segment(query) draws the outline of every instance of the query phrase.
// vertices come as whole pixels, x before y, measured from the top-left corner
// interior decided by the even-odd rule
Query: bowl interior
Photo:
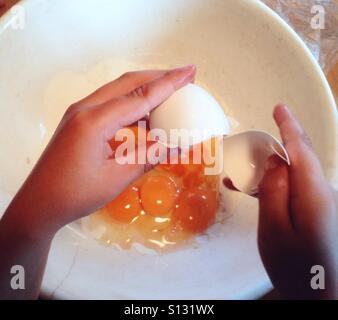
[[[137,1],[84,0],[80,2],[65,0],[49,2],[39,0],[21,2],[25,18],[25,29],[15,29],[11,23],[15,17],[10,12],[0,22],[0,60],[7,62],[1,64],[0,80],[1,114],[0,137],[1,153],[0,208],[4,209],[35,163],[53,132],[67,106],[93,91],[99,86],[130,70],[152,68],[168,68],[194,62],[198,69],[197,82],[211,92],[222,105],[226,113],[240,123],[236,130],[259,129],[279,136],[271,117],[273,106],[279,102],[287,103],[302,122],[311,139],[329,180],[334,183],[337,177],[337,116],[333,99],[323,75],[305,47],[285,24],[259,1],[237,0],[189,0]],[[243,298],[257,297],[271,287],[260,260],[256,244],[257,202],[245,195],[237,195],[231,207],[231,217],[223,224],[213,226],[209,232],[208,240],[202,239],[198,248],[189,248],[162,255],[141,253],[137,250],[120,251],[112,247],[103,247],[80,232],[77,224],[70,225],[59,232],[53,244],[43,285],[44,293],[48,296],[63,298]]]

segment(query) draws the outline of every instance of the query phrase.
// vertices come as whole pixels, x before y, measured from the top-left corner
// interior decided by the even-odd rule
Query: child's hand
[[[280,129],[283,141],[291,159],[291,164],[289,168],[275,157],[269,158],[266,174],[260,185],[259,194],[260,214],[259,219],[258,242],[262,259],[266,269],[275,287],[284,298],[338,298],[338,219],[334,192],[325,180],[320,164],[311,147],[309,140],[300,125],[290,112],[285,106],[278,106],[275,110],[274,117]],[[311,279],[314,275],[310,273],[313,265],[320,265],[324,267],[325,273],[325,290],[313,290],[310,285]]]
[[[0,222],[0,299],[32,299],[38,296],[50,245],[56,231],[61,227],[94,211],[107,203],[134,179],[144,173],[145,165],[119,165],[112,157],[108,142],[120,128],[130,125],[139,120],[170,96],[176,90],[193,81],[196,71],[194,66],[168,71],[145,71],[128,73],[101,88],[88,97],[70,107],[64,116],[48,146],[30,175],[7,209]],[[12,290],[10,283],[13,276],[10,271],[13,265],[21,265],[25,271],[25,290]]]
[[[53,233],[61,227],[94,211],[107,203],[132,181],[144,173],[144,165],[120,165],[110,158],[111,152],[108,142],[120,128],[130,125],[142,118],[171,95],[175,91],[193,80],[195,75],[195,66],[190,66],[166,72],[162,71],[147,71],[127,73],[116,80],[104,86],[86,98],[70,107],[67,111],[57,129],[51,141],[24,185],[15,198],[4,217],[5,221],[10,212],[12,219],[16,219],[16,225],[28,226],[30,234],[38,233],[40,237],[46,235],[41,232]]]

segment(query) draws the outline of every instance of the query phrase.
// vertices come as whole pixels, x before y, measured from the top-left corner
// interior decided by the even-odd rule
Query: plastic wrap
[[[327,73],[337,63],[338,59],[338,1],[334,0],[261,0],[279,14],[300,36],[307,45],[323,69]]]

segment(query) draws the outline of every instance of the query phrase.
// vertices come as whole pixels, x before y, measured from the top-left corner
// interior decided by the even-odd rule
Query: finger
[[[292,226],[292,222],[289,213],[289,186],[287,165],[277,156],[272,156],[267,161],[266,168],[266,172],[262,180],[259,185],[259,224],[261,228],[266,229],[287,232]]]
[[[223,186],[228,189],[232,191],[239,192],[241,192],[233,183],[231,179],[229,177],[225,177],[222,181],[223,182]],[[249,194],[248,195],[252,196],[250,197],[258,198],[258,192],[254,191],[253,192]]]
[[[138,71],[128,72],[124,74],[117,79],[105,85],[98,89],[93,93],[83,100],[82,99],[82,104],[90,105],[94,105],[101,104],[110,100],[116,97],[125,95],[140,86],[161,76],[167,72],[167,70],[146,70],[144,71]]]
[[[276,106],[274,113],[274,117],[277,124],[280,130],[283,141],[285,145],[296,142],[299,143],[303,143],[311,147],[311,142],[300,123],[294,116],[291,112],[288,107],[282,104]]]
[[[306,182],[307,179],[320,178],[320,179],[324,178],[320,163],[311,146],[311,143],[304,130],[300,124],[287,107],[283,105],[279,105],[275,108],[274,117],[279,128],[284,143],[289,155],[291,164],[290,170],[297,182],[298,181],[302,181]]]
[[[122,128],[131,124],[146,116],[151,111],[167,99],[176,91],[192,81],[195,77],[196,69],[194,65],[190,65],[185,67],[169,71],[162,76],[137,88],[126,96],[112,100],[92,110],[94,118],[95,118],[107,128],[108,139],[113,136],[117,129]]]
[[[119,176],[123,178],[122,184],[120,190],[121,190],[128,185],[133,181],[147,172],[151,170],[159,164],[167,161],[168,156],[172,151],[165,147],[157,143],[154,143],[157,145],[156,150],[157,150],[156,154],[148,152],[148,146],[146,145],[139,146],[127,156],[123,158],[123,157],[111,159],[107,160],[107,164],[106,168],[107,170],[106,175],[111,176],[112,179],[116,179],[116,172],[119,172]],[[124,162],[126,158],[130,159],[128,163]],[[153,144],[153,149],[155,146]],[[138,157],[141,156],[141,159]]]
[[[74,110],[72,112],[80,111],[96,105],[102,104],[116,97],[125,95],[146,83],[155,79],[161,76],[167,72],[167,70],[145,70],[143,71],[138,71],[128,72],[122,75],[118,78],[104,85],[88,96],[76,103],[73,107]]]
[[[316,216],[313,212],[319,213],[326,203],[330,203],[327,196],[328,185],[319,160],[308,142],[306,135],[300,124],[285,106],[277,106],[274,114],[277,124],[280,128],[281,134],[285,143],[285,146],[289,155],[291,164],[289,168],[289,184],[290,188],[289,192],[291,204],[293,209],[291,213],[294,228],[301,230],[304,227],[314,224],[316,220]]]

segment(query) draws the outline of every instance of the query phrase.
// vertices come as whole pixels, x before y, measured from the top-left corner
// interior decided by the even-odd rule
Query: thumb
[[[280,231],[289,229],[291,227],[291,223],[289,211],[289,196],[288,173],[288,168],[284,161],[275,155],[267,159],[265,168],[266,172],[262,180],[259,185],[259,224],[260,228],[268,228],[273,231]]]

